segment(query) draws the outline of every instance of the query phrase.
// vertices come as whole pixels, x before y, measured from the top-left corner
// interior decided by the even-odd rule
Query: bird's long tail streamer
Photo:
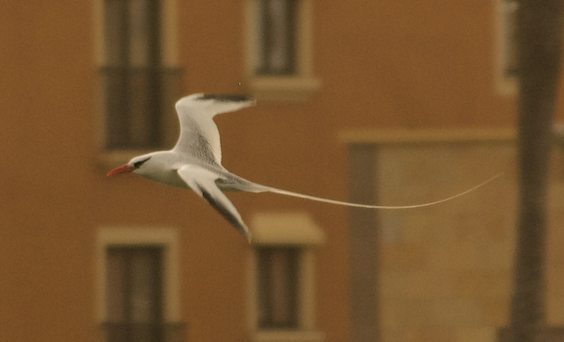
[[[268,191],[284,195],[312,200],[322,202],[338,205],[361,208],[376,209],[411,209],[432,206],[452,200],[465,195],[489,183],[502,175],[502,172],[481,183],[467,190],[447,198],[431,202],[419,204],[394,206],[382,205],[371,205],[347,202],[328,199],[312,196],[271,187],[267,187]]]

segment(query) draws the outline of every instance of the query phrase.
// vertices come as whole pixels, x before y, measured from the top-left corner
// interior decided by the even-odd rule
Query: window
[[[280,342],[299,341],[319,342],[324,340],[324,334],[315,329],[315,284],[314,247],[324,242],[324,234],[306,213],[262,213],[254,216],[249,223],[253,236],[253,248],[250,258],[250,310],[249,315],[250,321],[251,341],[262,342],[275,340]]]
[[[295,35],[295,22],[296,0],[254,0],[256,8],[256,17],[257,29],[256,41],[255,74],[260,75],[269,75],[292,74],[295,72],[294,66],[295,44],[294,33]]]
[[[105,0],[105,35],[106,65],[100,69],[104,91],[104,110],[106,114],[106,149],[123,149],[127,148],[138,149],[156,147],[162,145],[160,128],[161,124],[160,106],[161,98],[160,80],[162,76],[160,67],[159,44],[159,5],[158,0]]]
[[[261,328],[287,328],[294,329],[298,327],[297,309],[298,287],[297,283],[298,277],[298,256],[299,252],[298,248],[290,247],[262,247],[257,249],[257,278],[258,300],[258,326]]]
[[[503,94],[513,94],[516,92],[517,84],[518,60],[517,62],[516,19],[518,4],[516,0],[495,0],[497,5],[497,16],[496,16],[498,36],[497,41],[497,69],[496,74],[498,91]]]
[[[180,76],[179,69],[174,65],[175,55],[173,47],[175,31],[169,28],[174,24],[170,0],[96,0],[98,23],[101,29],[98,33],[97,61],[99,68],[101,110],[103,115],[102,126],[102,148],[106,151],[129,150],[143,150],[157,148],[169,144],[166,132],[171,130],[166,113],[174,111],[173,104],[179,92]]]
[[[248,65],[247,70],[251,92],[258,100],[305,100],[316,90],[320,87],[320,82],[312,76],[312,19],[313,15],[312,0],[247,0],[248,44]]]
[[[501,6],[502,16],[501,20],[504,26],[504,39],[502,43],[503,65],[503,72],[506,77],[516,76],[518,69],[517,59],[516,24],[516,14],[518,6],[516,0],[503,0]]]
[[[157,246],[124,247],[120,246],[106,248],[106,266],[107,270],[106,289],[106,297],[108,314],[107,320],[104,324],[108,341],[162,341],[163,332],[160,328],[162,321],[162,248]]]
[[[185,324],[179,321],[180,313],[179,283],[178,244],[175,230],[168,228],[105,228],[98,231],[97,246],[97,314],[103,341],[112,342],[127,342],[131,341],[152,342],[182,341],[185,333]]]

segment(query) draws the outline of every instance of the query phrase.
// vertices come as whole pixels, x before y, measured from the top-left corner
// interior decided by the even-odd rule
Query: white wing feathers
[[[232,203],[218,187],[215,182],[220,176],[208,170],[195,165],[188,164],[181,167],[177,172],[191,189],[204,199],[228,221],[250,242],[250,235],[248,227],[245,224],[236,208]]]
[[[206,95],[199,93],[184,97],[177,102],[175,106],[180,122],[180,136],[176,145],[173,150],[180,153],[201,159],[207,162],[214,162],[221,165],[222,153],[221,155],[220,135],[217,127],[212,118],[218,114],[235,111],[245,107],[252,106],[256,104],[255,100],[250,97],[239,95]]]

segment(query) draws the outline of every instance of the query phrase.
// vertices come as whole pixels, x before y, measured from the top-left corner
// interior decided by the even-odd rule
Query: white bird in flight
[[[213,120],[214,115],[235,111],[245,107],[254,106],[257,102],[251,97],[242,95],[208,94],[197,93],[181,98],[175,106],[180,122],[180,138],[172,150],[154,152],[135,157],[126,164],[110,171],[107,176],[123,173],[131,173],[167,185],[182,188],[191,189],[204,199],[226,219],[250,242],[251,236],[249,230],[234,205],[222,191],[270,192],[323,202],[352,207],[380,209],[404,209],[424,207],[442,203],[464,195],[491,181],[494,177],[470,189],[456,195],[441,200],[421,204],[401,206],[385,206],[360,204],[321,198],[261,185],[242,178],[230,172],[221,165],[221,151],[219,130]]]

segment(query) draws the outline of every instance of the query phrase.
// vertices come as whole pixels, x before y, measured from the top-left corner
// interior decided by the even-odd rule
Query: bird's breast
[[[169,170],[165,172],[154,173],[141,175],[145,178],[166,185],[180,188],[189,189],[188,186],[178,174],[176,170]]]

